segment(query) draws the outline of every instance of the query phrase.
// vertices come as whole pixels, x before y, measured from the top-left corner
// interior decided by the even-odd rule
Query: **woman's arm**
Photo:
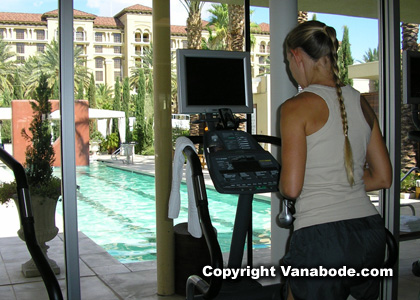
[[[280,132],[282,141],[281,154],[282,167],[281,171],[279,188],[282,195],[288,199],[295,199],[300,195],[303,185],[306,162],[306,146],[305,119],[301,113],[299,99],[293,98],[282,104],[280,114]]]
[[[362,107],[366,120],[371,127],[372,131],[366,154],[366,160],[367,166],[364,171],[364,175],[363,177],[366,191],[370,191],[389,188],[392,183],[392,169],[387,148],[383,139],[376,116],[366,100],[362,96],[361,101]]]

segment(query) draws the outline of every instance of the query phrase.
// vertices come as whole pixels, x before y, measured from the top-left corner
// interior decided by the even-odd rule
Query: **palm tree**
[[[210,36],[208,40],[207,47],[213,50],[225,50],[227,47],[228,29],[229,19],[228,4],[212,4],[212,9],[207,10],[213,15],[210,17],[210,21],[207,26]],[[214,31],[215,35],[212,35]]]
[[[95,96],[97,107],[101,109],[105,109],[112,110],[112,104],[113,100],[112,98],[113,92],[113,88],[109,86],[106,84],[100,84],[96,86],[96,98]]]
[[[202,35],[202,27],[201,12],[204,2],[198,1],[184,0],[180,0],[183,5],[188,12],[187,25],[187,40],[189,49],[201,49]]]
[[[22,70],[26,78],[27,89],[29,92],[33,92],[37,86],[40,74],[44,74],[47,77],[48,87],[51,88],[58,83],[60,74],[59,71],[60,64],[59,63],[59,43],[54,39],[50,44],[46,45],[46,51],[37,56],[30,57],[25,63]],[[85,65],[85,59],[81,56],[83,49],[75,47],[74,52],[74,66],[75,92],[77,92],[77,88],[81,80],[85,88],[87,88],[89,84],[89,79]]]
[[[228,4],[228,13],[229,17],[228,26],[228,41],[227,50],[238,51],[243,51],[244,47],[244,36],[245,18],[244,13],[245,15],[245,9],[244,5]]]
[[[13,86],[10,80],[11,71],[15,66],[14,67],[14,62],[9,58],[11,58],[15,55],[14,53],[10,51],[10,46],[0,38],[0,91],[4,91],[7,87],[9,91],[12,90]]]
[[[411,105],[402,104],[401,109],[401,167],[403,172],[407,172],[411,168],[417,165],[416,156],[416,143],[408,139],[408,132],[417,130],[414,125],[411,116],[412,114],[411,109]],[[418,51],[419,47],[417,43],[419,31],[419,25],[411,23],[402,23],[402,50]]]

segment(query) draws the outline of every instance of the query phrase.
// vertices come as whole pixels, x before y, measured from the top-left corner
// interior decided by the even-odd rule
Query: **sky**
[[[352,55],[356,63],[363,60],[363,55],[370,49],[375,49],[378,45],[378,24],[377,20],[316,13],[317,19],[336,29],[339,41],[342,39],[344,25],[349,28],[349,35]],[[74,0],[74,8],[82,11],[100,16],[114,16],[124,8],[136,4],[141,4],[147,6],[152,7],[152,0]],[[11,1],[3,1],[0,11],[7,12],[42,13],[57,9],[58,5],[58,0],[15,0]],[[176,25],[185,25],[187,16],[187,12],[180,0],[171,0],[171,24]],[[269,8],[251,7],[252,14],[251,21],[259,24],[263,22],[269,23]],[[209,17],[207,10],[211,4],[206,4],[201,17],[205,20]],[[308,19],[312,19],[312,14],[310,14]]]

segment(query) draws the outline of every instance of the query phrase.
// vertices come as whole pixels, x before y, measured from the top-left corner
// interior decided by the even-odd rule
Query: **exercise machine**
[[[209,129],[203,137],[189,137],[196,143],[202,142],[208,170],[216,190],[221,193],[238,195],[238,201],[227,268],[237,270],[241,268],[244,254],[245,243],[247,239],[248,245],[247,266],[252,267],[252,206],[253,196],[258,193],[278,192],[278,186],[280,167],[276,159],[267,151],[260,146],[258,142],[265,142],[280,145],[280,139],[267,136],[253,136],[246,132],[236,130],[239,122],[229,109],[220,109],[218,116],[207,114],[205,120]],[[278,299],[280,294],[280,283],[264,286],[249,277],[241,277],[237,279],[227,280],[215,276],[211,277],[209,282],[193,274],[187,281],[187,299]],[[216,234],[211,223],[208,207],[206,191],[200,163],[197,154],[191,147],[187,146],[184,150],[192,168],[192,177],[195,197],[202,229],[210,251],[212,269],[223,269],[223,258]],[[199,294],[194,294],[197,287]]]
[[[63,296],[57,279],[53,271],[39,245],[35,235],[34,222],[31,203],[30,193],[25,171],[22,165],[18,162],[7,152],[4,149],[0,148],[0,160],[8,166],[13,171],[17,185],[17,192],[19,207],[18,211],[25,238],[25,241],[30,254],[36,265],[40,273],[47,291],[50,300],[62,300]]]
[[[242,264],[246,238],[248,243],[247,266],[252,267],[252,206],[253,196],[258,193],[277,192],[280,170],[280,166],[274,157],[260,146],[258,142],[269,143],[280,146],[282,141],[276,137],[254,135],[241,131],[236,130],[239,123],[233,116],[230,110],[220,109],[217,118],[212,114],[207,114],[204,121],[208,123],[209,130],[201,137],[190,137],[194,143],[202,143],[209,173],[217,191],[221,193],[238,194],[238,202],[228,262],[226,269],[237,269],[243,268]],[[223,280],[221,276],[212,275],[208,281],[197,275],[191,275],[186,282],[187,300],[198,299],[281,299],[281,283],[263,285],[249,277]],[[212,270],[224,268],[222,253],[210,217],[204,180],[200,162],[197,154],[190,146],[186,146],[183,150],[190,163],[195,198],[202,230],[210,252]],[[283,207],[278,217],[278,222],[281,227],[287,228],[292,224],[294,207],[293,202],[285,199],[281,202]],[[398,255],[398,249],[397,244],[392,234],[386,229],[386,236],[388,248],[388,257],[383,267],[389,268],[395,265]]]

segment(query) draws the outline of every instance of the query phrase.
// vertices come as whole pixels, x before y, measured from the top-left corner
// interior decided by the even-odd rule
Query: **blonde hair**
[[[328,57],[330,61],[332,70],[333,78],[335,82],[335,86],[340,109],[344,138],[344,162],[348,181],[352,186],[354,183],[354,177],[353,156],[348,134],[349,129],[346,111],[341,86],[342,84],[339,77],[338,60],[338,56],[337,52],[339,44],[336,36],[336,32],[334,28],[330,27],[319,21],[309,21],[300,24],[291,31],[286,38],[285,42],[286,50],[292,49],[301,48],[315,61],[317,61],[323,57]]]

